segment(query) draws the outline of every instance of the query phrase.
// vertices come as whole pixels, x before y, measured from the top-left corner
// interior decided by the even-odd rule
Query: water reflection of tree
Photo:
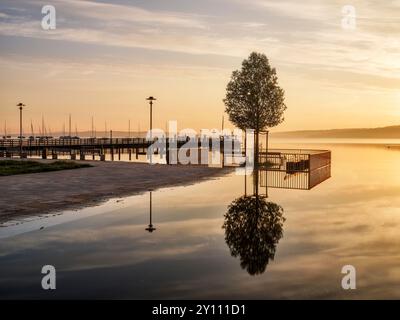
[[[266,197],[257,195],[249,196],[246,195],[236,199],[229,205],[227,213],[225,215],[225,221],[223,227],[225,230],[225,239],[230,249],[231,255],[240,258],[242,268],[247,270],[250,275],[260,274],[264,272],[270,260],[274,259],[277,244],[283,235],[283,224],[285,220],[283,216],[283,208],[275,203],[266,201]]]

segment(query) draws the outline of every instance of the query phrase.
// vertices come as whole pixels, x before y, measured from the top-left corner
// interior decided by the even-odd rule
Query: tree
[[[229,206],[224,218],[226,218],[222,227],[225,231],[225,240],[230,249],[231,255],[240,258],[240,263],[242,268],[247,270],[250,275],[262,274],[265,270],[270,260],[274,259],[276,250],[276,246],[283,235],[283,224],[285,220],[283,216],[283,208],[277,204],[272,202],[267,202],[265,197],[254,195],[252,196],[243,196],[234,200]]]
[[[250,129],[254,129],[256,138],[255,145],[255,159],[258,159],[259,132],[268,128],[276,126],[284,120],[283,114],[286,108],[284,101],[284,90],[279,86],[275,68],[271,67],[265,54],[253,52],[249,57],[242,62],[242,68],[233,72],[231,79],[226,88],[226,96],[224,100],[226,107],[225,111],[229,116],[230,121],[239,128],[243,130]]]

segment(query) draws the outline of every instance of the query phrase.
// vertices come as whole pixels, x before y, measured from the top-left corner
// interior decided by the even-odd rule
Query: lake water
[[[284,220],[282,227],[283,235],[273,245],[274,252],[266,265],[264,260],[247,251],[247,256],[233,256],[225,238],[224,217],[228,206],[244,193],[244,178],[234,174],[188,186],[152,191],[152,222],[155,229],[151,234],[147,230],[149,222],[150,193],[121,199],[113,199],[100,206],[26,222],[17,225],[13,222],[0,229],[0,298],[126,298],[141,299],[158,298],[162,299],[193,298],[287,299],[308,298],[326,299],[383,298],[400,298],[400,215],[400,149],[387,149],[384,144],[331,143],[273,143],[271,147],[294,148],[328,149],[332,151],[331,178],[311,190],[268,189],[268,200],[282,206]],[[357,290],[343,290],[341,286],[341,267],[351,264],[357,270]],[[42,265],[53,265],[57,271],[57,290],[41,290]],[[241,266],[241,258],[263,263],[265,268],[253,275]]]

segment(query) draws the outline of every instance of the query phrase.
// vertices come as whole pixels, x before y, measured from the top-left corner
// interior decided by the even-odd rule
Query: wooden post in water
[[[102,146],[100,153],[100,161],[105,161],[105,150]]]
[[[166,138],[166,164],[169,165],[170,163],[170,153],[169,142],[169,138]]]

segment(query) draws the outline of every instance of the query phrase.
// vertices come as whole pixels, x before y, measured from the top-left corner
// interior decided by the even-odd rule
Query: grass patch
[[[89,167],[93,167],[89,164],[83,164],[74,162],[66,161],[57,161],[50,163],[45,163],[34,161],[5,160],[1,160],[0,163],[0,176],[4,176],[20,174],[34,173],[54,171],[75,169]]]

